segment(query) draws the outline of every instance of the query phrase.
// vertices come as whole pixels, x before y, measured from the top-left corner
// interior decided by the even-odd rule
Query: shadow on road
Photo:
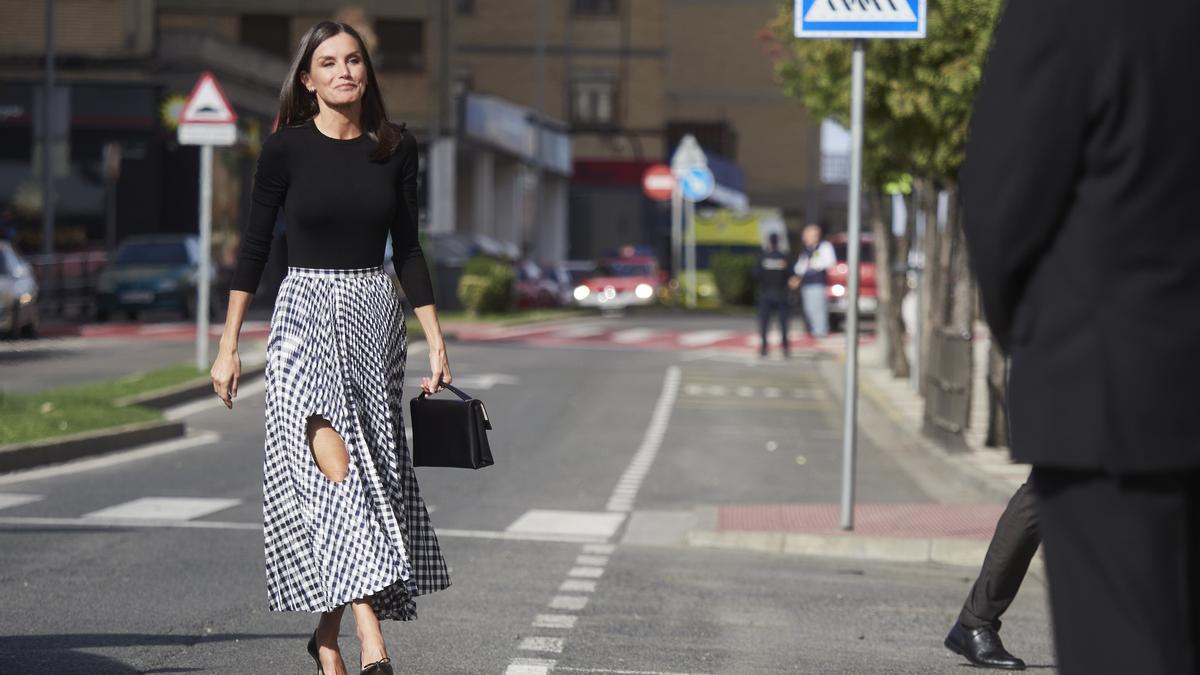
[[[65,673],[87,673],[91,675],[124,675],[138,673],[176,673],[199,672],[203,668],[170,667],[145,670],[134,668],[110,657],[81,652],[75,650],[111,647],[193,646],[198,644],[269,639],[302,639],[308,636],[269,634],[219,633],[203,635],[160,635],[129,633],[0,636],[0,672],[27,675],[47,675]]]

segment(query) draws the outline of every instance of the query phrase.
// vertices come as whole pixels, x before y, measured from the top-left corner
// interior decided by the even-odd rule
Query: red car
[[[602,259],[593,275],[589,276],[573,289],[573,296],[576,306],[618,310],[628,307],[654,304],[662,281],[656,259],[649,256],[623,255],[618,257]]]
[[[847,263],[847,247],[849,239],[845,233],[829,236],[829,241],[833,245],[838,262],[827,274],[827,295],[829,303],[830,321],[830,328],[837,331],[844,320],[848,305],[847,301],[849,277],[849,267]],[[858,307],[860,318],[874,318],[878,308],[878,294],[876,280],[876,268],[872,235],[862,235],[860,242],[860,258],[859,265],[860,275]]]

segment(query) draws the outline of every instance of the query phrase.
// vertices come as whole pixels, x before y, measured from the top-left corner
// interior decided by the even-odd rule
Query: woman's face
[[[367,80],[366,65],[357,40],[347,33],[340,33],[321,42],[314,52],[307,72],[302,73],[301,79],[304,85],[329,107],[343,107],[354,104],[361,99],[365,91]]]

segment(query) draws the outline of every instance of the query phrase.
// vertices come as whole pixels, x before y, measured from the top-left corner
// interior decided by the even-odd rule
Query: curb
[[[981,565],[989,543],[985,540],[945,538],[913,538],[771,532],[691,530],[685,537],[687,545],[695,547],[746,550],[768,553],[839,558],[887,562],[930,563],[976,567]]]
[[[135,405],[162,411],[172,407],[211,395],[213,390],[211,381],[206,379],[198,379],[193,381],[118,399],[114,403],[119,406]],[[248,366],[242,370],[239,382],[246,382],[262,376],[265,370],[265,361]]]
[[[182,437],[186,431],[184,423],[164,420],[132,424],[69,435],[30,443],[12,444],[0,446],[0,472],[10,471],[67,461],[91,455],[107,453],[134,446]]]

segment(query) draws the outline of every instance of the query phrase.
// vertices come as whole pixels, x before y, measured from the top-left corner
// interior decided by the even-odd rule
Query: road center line
[[[681,372],[678,366],[669,366],[665,377],[662,391],[656,405],[641,445],[623,474],[607,505],[607,510],[628,513],[632,510],[636,495],[659,450],[669,422],[671,411],[677,398],[680,382]]]

